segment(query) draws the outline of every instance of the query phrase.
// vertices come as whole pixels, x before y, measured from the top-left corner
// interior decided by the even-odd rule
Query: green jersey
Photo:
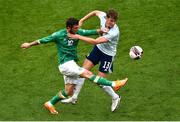
[[[73,39],[69,38],[67,34],[67,30],[66,29],[62,29],[58,31],[49,36],[43,38],[39,40],[39,43],[44,44],[51,42],[55,42],[57,46],[58,54],[58,58],[59,64],[62,64],[66,62],[71,60],[78,61],[77,51],[77,47],[79,40],[77,39]],[[85,36],[96,35],[98,34],[96,30],[87,30],[79,29],[77,33],[77,34]]]

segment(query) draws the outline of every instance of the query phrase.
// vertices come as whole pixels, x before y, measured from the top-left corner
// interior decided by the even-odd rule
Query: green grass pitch
[[[0,0],[0,120],[49,120],[53,121],[60,120],[67,120],[71,121],[78,120],[114,121],[149,120],[180,120],[180,35],[180,0]],[[104,11],[108,10],[109,8],[113,8],[119,12],[120,16],[118,22],[121,32],[121,39],[118,47],[118,51],[114,65],[114,73],[108,76],[109,79],[114,79],[123,78],[127,76],[129,79],[128,83],[118,92],[122,97],[120,108],[114,113],[110,113],[111,98],[106,94],[97,86],[89,81],[86,81],[81,93],[80,92],[79,100],[77,105],[66,105],[59,103],[56,106],[60,114],[56,116],[50,115],[43,107],[43,103],[48,100],[57,93],[58,89],[64,87],[63,79],[58,70],[57,63],[57,52],[54,44],[41,45],[27,50],[22,50],[20,47],[21,43],[34,40],[48,35],[60,29],[65,27],[65,20],[69,17],[75,17],[79,19],[89,12],[96,9]],[[142,59],[134,61],[130,59],[128,53],[131,46],[138,45],[144,49],[144,55]],[[86,56],[93,46],[80,42],[79,49],[80,63],[81,65]],[[99,28],[99,20],[95,17],[84,23],[83,28],[88,29]],[[97,73],[97,66],[92,72]]]

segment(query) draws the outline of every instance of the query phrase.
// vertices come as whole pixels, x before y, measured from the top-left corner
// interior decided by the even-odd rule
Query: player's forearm
[[[38,40],[36,41],[35,41],[28,43],[24,43],[20,46],[22,47],[20,48],[27,49],[31,47],[39,44]]]
[[[39,40],[34,40],[36,41],[30,42],[30,46],[32,46],[39,45],[39,43],[40,45]]]
[[[78,35],[78,39],[82,40],[91,44],[97,44],[97,43],[96,39],[91,38],[83,36]]]
[[[91,12],[90,13],[83,17],[80,21],[84,22],[85,21],[93,16],[97,16],[97,12],[99,11],[96,10]]]

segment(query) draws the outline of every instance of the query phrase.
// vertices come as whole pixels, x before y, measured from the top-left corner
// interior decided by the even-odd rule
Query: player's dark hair
[[[107,16],[107,18],[111,18],[117,20],[118,18],[118,14],[115,10],[111,9],[106,12]]]
[[[78,25],[79,24],[79,20],[75,18],[68,18],[66,22],[66,29],[68,27],[72,28],[74,25]]]

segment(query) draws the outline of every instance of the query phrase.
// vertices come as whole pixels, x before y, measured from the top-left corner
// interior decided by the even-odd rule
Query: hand
[[[105,34],[103,33],[108,33],[109,29],[105,28],[100,28],[102,29],[97,29],[98,33],[101,35]]]
[[[109,29],[107,28],[101,28],[101,31],[104,33],[108,33]]]
[[[79,35],[78,34],[74,34],[68,33],[68,37],[72,39],[79,39]]]
[[[31,47],[31,44],[29,43],[23,43],[21,46],[21,48],[26,49]]]

